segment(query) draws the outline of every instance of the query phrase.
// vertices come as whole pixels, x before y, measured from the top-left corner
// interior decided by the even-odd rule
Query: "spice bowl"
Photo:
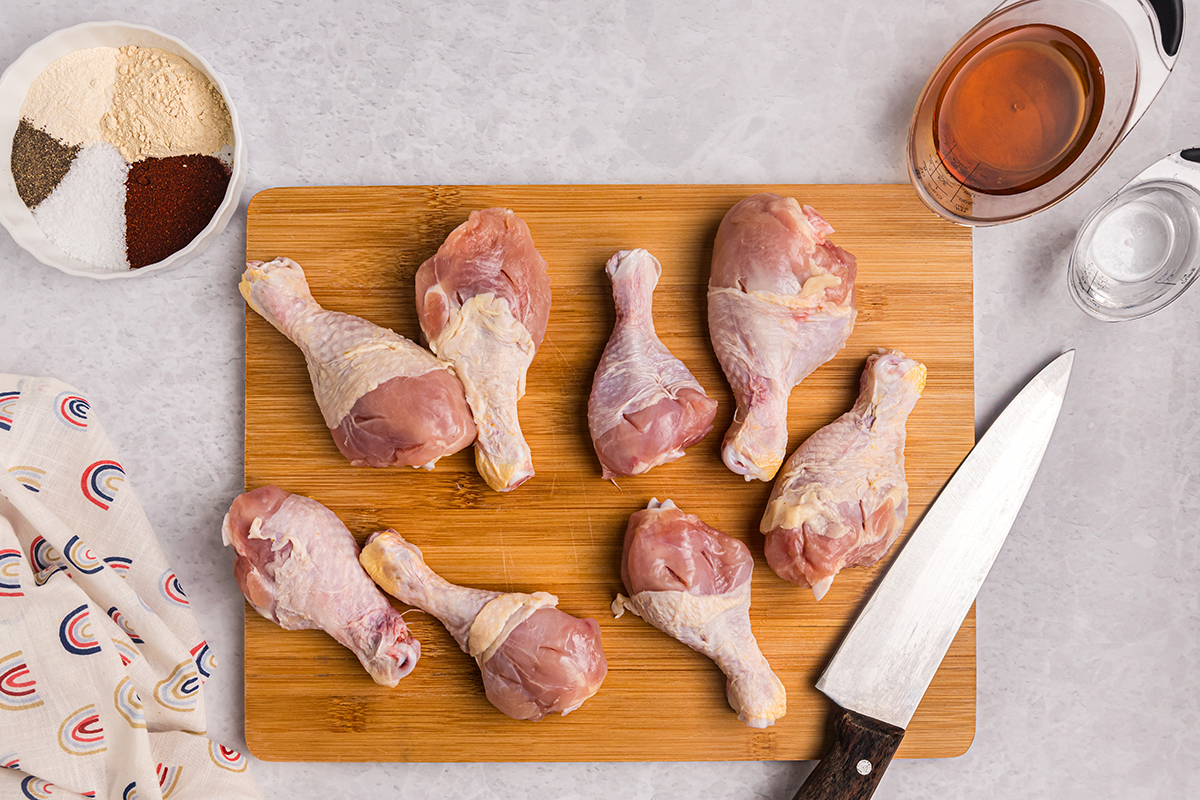
[[[246,180],[246,148],[237,113],[224,82],[204,58],[178,39],[149,27],[121,22],[92,22],[59,30],[31,46],[0,75],[0,192],[0,222],[18,244],[41,262],[72,275],[102,280],[135,277],[161,272],[181,266],[199,255],[219,237],[236,211]],[[95,48],[123,48],[129,46],[162,50],[185,61],[208,81],[224,102],[232,131],[232,154],[226,147],[222,157],[230,170],[223,197],[205,226],[182,247],[156,261],[137,268],[107,271],[67,252],[48,236],[20,194],[12,169],[14,140],[22,120],[22,107],[33,86],[49,65],[72,53]],[[219,186],[211,199],[214,204],[220,192]]]

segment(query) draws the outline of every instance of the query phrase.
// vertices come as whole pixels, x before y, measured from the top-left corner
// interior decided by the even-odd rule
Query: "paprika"
[[[189,244],[210,222],[223,201],[231,176],[229,168],[217,157],[201,155],[185,155],[160,158],[147,158],[131,164],[126,182],[125,214],[126,218],[126,249],[130,268],[135,269],[159,262]]]

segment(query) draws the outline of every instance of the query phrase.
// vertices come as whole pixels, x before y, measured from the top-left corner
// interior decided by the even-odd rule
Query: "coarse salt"
[[[97,142],[80,150],[66,175],[50,195],[31,213],[46,237],[68,255],[85,262],[102,273],[129,270],[126,252],[125,184],[129,166],[117,148],[106,142]]]

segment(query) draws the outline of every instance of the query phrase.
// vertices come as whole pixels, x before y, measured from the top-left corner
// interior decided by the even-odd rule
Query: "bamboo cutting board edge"
[[[611,239],[604,221],[623,209],[634,217],[651,220],[640,227],[658,233],[679,225],[679,215],[711,213],[715,196],[723,203],[761,189],[793,193],[804,202],[812,201],[840,230],[831,238],[859,256],[861,277],[866,264],[890,254],[887,241],[855,233],[864,226],[860,216],[895,227],[915,224],[922,232],[931,225],[920,214],[933,218],[915,201],[908,186],[627,186],[621,185],[493,187],[296,187],[264,190],[251,199],[247,217],[247,257],[268,258],[286,251],[306,267],[314,286],[314,294],[329,307],[361,314],[415,339],[415,313],[404,310],[405,293],[381,280],[354,281],[354,292],[332,291],[359,273],[350,265],[355,258],[373,261],[374,278],[402,276],[429,255],[471,207],[504,204],[515,208],[529,223],[537,244],[549,261],[555,294],[547,343],[553,345],[556,318],[578,325],[581,320],[610,328],[612,319],[611,301],[606,284],[589,279],[570,283],[571,291],[563,295],[562,274],[555,271],[562,262],[546,251],[580,249],[579,236],[546,235],[547,219],[595,204],[602,209],[589,217],[585,238]],[[824,735],[824,698],[811,688],[824,663],[806,663],[802,684],[786,681],[789,693],[789,713],[776,728],[752,732],[734,720],[721,695],[716,707],[714,736],[742,742],[731,754],[686,735],[668,752],[661,747],[650,752],[606,744],[597,748],[593,737],[581,736],[578,730],[596,726],[597,717],[585,720],[585,712],[611,712],[602,699],[614,684],[657,675],[652,671],[615,664],[615,651],[613,637],[631,637],[656,656],[648,659],[657,666],[662,651],[685,663],[682,680],[701,680],[705,715],[711,712],[715,669],[704,659],[639,622],[643,631],[633,631],[626,621],[606,620],[592,609],[578,615],[596,616],[601,622],[606,650],[610,652],[610,674],[599,694],[568,719],[549,719],[534,726],[509,720],[485,705],[476,705],[460,716],[465,725],[479,721],[469,715],[479,713],[489,731],[517,728],[535,744],[519,746],[507,741],[482,743],[471,737],[455,742],[455,735],[425,730],[415,736],[432,736],[437,744],[413,748],[401,743],[378,742],[386,730],[406,729],[407,720],[392,718],[379,711],[402,694],[417,673],[439,669],[430,663],[432,659],[457,661],[439,680],[454,672],[458,682],[475,667],[460,651],[441,652],[449,640],[427,644],[427,638],[437,639],[436,628],[422,628],[418,633],[425,647],[418,669],[395,690],[377,691],[350,654],[317,632],[284,632],[262,619],[246,605],[246,732],[251,751],[264,760],[403,760],[426,761],[537,760],[589,761],[604,760],[744,760],[812,758],[818,755]],[[957,427],[947,452],[930,455],[942,468],[958,461],[973,442],[973,400],[970,232],[943,224],[945,229],[932,229],[946,241],[934,241],[925,258],[908,258],[909,273],[903,281],[890,281],[887,296],[868,298],[866,288],[860,296],[860,319],[846,351],[805,381],[792,395],[792,411],[806,386],[819,393],[845,396],[848,387],[856,383],[862,352],[848,353],[860,332],[884,330],[893,320],[888,313],[910,304],[944,277],[947,268],[937,260],[943,256],[955,265],[949,301],[927,304],[922,325],[928,351],[936,353],[949,366],[955,393],[945,408]],[[975,660],[975,612],[973,607],[916,717],[898,757],[953,757],[967,751],[974,736]],[[275,476],[260,468],[262,438],[252,424],[274,416],[274,409],[287,404],[310,405],[309,418],[315,410],[299,353],[255,315],[247,312],[247,441],[246,486],[252,488]],[[704,293],[687,284],[673,285],[669,262],[655,247],[649,247],[664,262],[664,277],[655,296],[660,335],[692,370],[711,393],[716,389],[724,411],[729,409],[727,390],[710,350],[705,360],[699,350],[689,355],[676,349],[693,347],[697,343],[660,316],[663,303],[702,301]],[[284,487],[296,492],[305,489],[319,500],[348,474],[365,479],[367,495],[377,491],[383,470],[366,475],[342,463],[342,470],[336,464],[295,474],[296,481]],[[526,491],[524,487],[501,498],[466,487],[454,493],[452,515],[484,514],[492,501],[491,511],[513,511],[503,504]],[[300,391],[273,399],[258,392],[265,367],[290,360],[294,374],[298,358]],[[556,340],[564,346],[556,355],[564,363],[556,376],[582,387],[581,368],[572,372],[564,354],[586,352],[586,372],[593,367],[609,331],[605,328],[594,351],[579,351],[579,343],[569,336]],[[291,681],[301,692],[293,695],[289,708],[314,711],[324,727],[299,724],[295,713],[281,715],[267,694],[282,681]],[[338,457],[322,424],[315,427],[311,418],[293,430],[276,418],[273,424],[320,450],[316,460]],[[349,510],[327,501],[361,538],[382,524],[385,508]],[[877,568],[848,570],[836,582],[863,597],[882,569]],[[760,584],[773,591],[770,581],[777,581],[761,560],[761,536],[757,542],[747,540],[756,556],[755,607],[763,605]],[[459,454],[443,461],[431,476],[441,472],[444,464],[466,483],[474,470],[469,458]],[[694,451],[705,445],[713,452],[729,420],[720,413],[713,433],[678,464],[695,463]],[[290,660],[277,657],[281,648],[291,657],[319,668],[312,680],[279,665]],[[572,303],[597,302],[597,289],[606,320],[595,321],[596,311],[573,314]],[[675,465],[660,466],[664,484],[675,487],[676,498],[686,487],[681,475],[669,475]],[[530,371],[530,397],[534,396],[538,364],[552,357],[544,344]],[[496,572],[484,570],[474,577],[489,588],[500,588]],[[663,737],[662,724],[643,729],[635,724],[629,729],[641,736]],[[900,231],[896,240],[912,247],[922,244],[919,235]],[[545,512],[545,504],[532,491],[526,495],[533,513]],[[914,508],[906,527],[906,537],[922,507],[914,485]],[[789,445],[789,451],[816,426],[816,422],[802,427]],[[938,403],[937,394],[927,390],[917,409]],[[328,687],[330,679],[354,685],[354,693]],[[792,669],[791,659],[767,652],[774,666],[777,661]],[[683,507],[722,528],[721,520],[708,518],[700,509]],[[913,433],[910,429],[910,481],[914,476]],[[703,233],[710,246],[716,222],[710,221]],[[351,240],[359,234],[375,236],[367,246]],[[550,748],[538,740],[564,744],[565,751]],[[787,734],[783,726],[801,726],[801,734]],[[823,661],[829,653],[806,656],[809,662]],[[418,223],[405,230],[396,221],[407,219]],[[522,401],[522,425],[526,424],[528,398]],[[611,719],[610,726],[629,726],[627,719]],[[521,583],[521,578],[504,572],[504,581]],[[418,487],[411,501],[423,502],[422,487]],[[808,711],[813,718],[800,723],[795,716]],[[472,575],[446,576],[468,584]],[[640,489],[625,501],[644,501]],[[555,588],[566,606],[570,592]],[[509,568],[504,548],[488,550],[499,554]],[[436,570],[432,544],[426,555]],[[526,430],[532,444],[539,431]],[[480,696],[477,675],[471,688]],[[792,740],[805,743],[801,748],[787,745]],[[325,706],[318,708],[311,701],[322,698]],[[543,478],[546,459],[537,464]],[[604,265],[592,258],[587,267]],[[538,463],[539,446],[534,445],[535,459]],[[354,744],[330,744],[330,739]],[[406,294],[411,309],[411,287]],[[588,586],[586,575],[578,585]],[[763,633],[758,636],[767,651]],[[302,453],[295,464],[306,461]],[[373,698],[360,702],[355,696]],[[756,615],[756,632],[761,625]],[[928,493],[929,485],[918,491]]]

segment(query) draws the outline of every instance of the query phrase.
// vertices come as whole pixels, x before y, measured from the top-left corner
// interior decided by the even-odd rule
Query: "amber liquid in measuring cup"
[[[1104,102],[1104,76],[1093,50],[1075,34],[1053,25],[1029,24],[1006,30],[987,39],[967,54],[953,70],[938,99],[934,115],[934,145],[944,167],[965,187],[984,194],[1001,195],[1013,194],[1039,187],[1063,172],[1083,151],[1098,125]]]

